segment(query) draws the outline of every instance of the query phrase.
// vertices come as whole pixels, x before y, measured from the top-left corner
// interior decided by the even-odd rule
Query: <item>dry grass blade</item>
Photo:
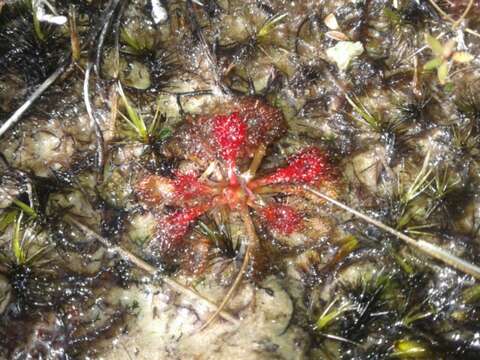
[[[446,251],[435,245],[423,240],[416,240],[382,223],[324,194],[315,189],[305,185],[304,189],[316,196],[362,219],[397,237],[412,246],[431,256],[432,257],[441,261],[462,272],[470,275],[477,279],[480,279],[480,267],[470,263]]]
[[[143,260],[119,246],[113,245],[112,243],[69,215],[64,216],[66,222],[78,228],[85,233],[85,234],[94,238],[98,241],[110,251],[115,253],[127,261],[130,262],[150,275],[155,276],[157,275],[157,269]],[[238,324],[238,320],[234,317],[226,312],[219,309],[215,303],[188,287],[172,279],[166,278],[162,278],[162,281],[174,290],[201,301],[211,309],[217,311],[218,315],[234,324]]]

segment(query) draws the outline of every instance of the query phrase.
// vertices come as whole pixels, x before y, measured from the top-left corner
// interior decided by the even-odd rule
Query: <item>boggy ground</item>
[[[0,291],[0,357],[7,359],[333,359],[477,359],[480,355],[480,288],[475,278],[404,243],[394,236],[323,201],[306,189],[314,188],[414,238],[426,241],[473,264],[479,264],[480,25],[480,4],[476,1],[395,0],[317,1],[52,1],[48,4],[14,0],[0,6]],[[11,126],[9,120],[37,88],[58,72],[56,79]]]

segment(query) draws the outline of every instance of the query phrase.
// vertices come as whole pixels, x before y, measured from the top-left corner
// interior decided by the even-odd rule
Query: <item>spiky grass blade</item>
[[[333,322],[340,316],[344,313],[349,311],[354,310],[354,306],[346,302],[341,304],[334,309],[333,307],[337,301],[337,298],[331,302],[323,312],[318,319],[316,323],[316,330],[322,330],[327,327]]]
[[[432,168],[429,168],[430,152],[428,152],[424,160],[422,167],[418,173],[414,180],[406,192],[402,194],[400,200],[404,205],[408,204],[416,198],[427,190],[431,184],[433,180],[428,180],[433,170]]]
[[[135,108],[131,105],[127,97],[124,92],[123,88],[120,82],[118,82],[118,91],[125,107],[128,117],[124,116],[123,117],[127,122],[144,142],[148,142],[149,133],[146,125],[141,115],[139,115]]]

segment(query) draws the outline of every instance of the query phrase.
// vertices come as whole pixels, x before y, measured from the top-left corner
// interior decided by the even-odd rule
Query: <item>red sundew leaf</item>
[[[162,203],[171,204],[175,204],[201,197],[209,193],[210,189],[208,186],[200,182],[194,175],[188,174],[179,174],[173,179],[155,175],[150,175],[141,180],[137,186],[137,192],[141,200],[150,205],[158,205]]]
[[[220,147],[219,151],[221,156],[227,163],[231,167],[235,166],[236,160],[241,147],[245,144],[247,132],[247,125],[244,120],[237,111],[227,116],[220,115],[214,117],[213,121],[214,123],[214,135],[217,142]]]
[[[326,156],[317,148],[313,147],[309,147],[296,154],[288,161],[289,165],[276,171],[272,174],[264,178],[254,181],[252,185],[257,186],[282,183],[303,184],[312,184],[322,179],[327,175],[328,167],[328,162]]]
[[[160,240],[162,249],[166,251],[177,248],[180,246],[191,225],[204,213],[208,210],[208,206],[199,206],[196,207],[180,209],[162,218],[157,225],[158,231],[158,239]]]
[[[194,175],[190,174],[182,174],[178,173],[173,181],[173,183],[175,188],[174,193],[174,197],[178,200],[188,200],[208,193],[211,189],[206,185],[200,182]]]
[[[265,220],[269,227],[278,232],[285,235],[288,235],[292,233],[301,229],[303,224],[302,219],[300,215],[296,210],[289,206],[285,205],[269,205],[261,210],[261,215]]]
[[[227,164],[227,170],[235,170],[235,166],[241,164],[246,165],[249,159],[253,156],[260,146],[267,146],[282,136],[286,131],[286,123],[280,110],[273,107],[256,98],[242,97],[231,102],[220,104],[208,114],[187,118],[185,122],[175,130],[171,137],[167,140],[164,149],[170,156],[192,161],[203,167],[218,159],[223,160],[229,159],[233,164]],[[235,142],[228,141],[230,132],[236,136],[241,135]],[[228,131],[234,127],[238,127],[241,131]],[[232,121],[236,116],[240,122]],[[228,116],[232,119],[227,121]]]

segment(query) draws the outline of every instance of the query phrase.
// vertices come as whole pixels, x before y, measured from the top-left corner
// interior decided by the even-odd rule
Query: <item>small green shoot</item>
[[[282,13],[284,14],[279,14],[272,17],[266,21],[258,31],[256,36],[259,40],[263,39],[267,36],[278,26],[282,23],[282,21],[289,15],[286,13]]]
[[[118,92],[122,100],[125,109],[128,115],[118,112],[121,116],[131,128],[135,134],[134,138],[145,144],[149,144],[152,140],[161,140],[165,139],[171,135],[171,130],[163,127],[163,123],[158,120],[160,119],[159,112],[159,106],[157,106],[156,113],[152,121],[148,126],[141,115],[138,112],[130,103],[119,81],[118,86]]]
[[[14,209],[15,210],[12,210],[5,212],[0,220],[0,232],[2,232],[10,225],[15,222],[17,216],[18,210]]]
[[[462,126],[454,124],[451,128],[452,134],[452,145],[457,149],[463,152],[468,153],[477,153],[478,155],[478,150],[480,146],[480,135],[475,135],[472,126]]]
[[[445,168],[442,175],[437,169],[434,176],[433,181],[430,186],[429,189],[430,196],[436,200],[444,199],[447,194],[451,193],[460,182],[460,178],[453,179],[449,175],[449,169]]]
[[[124,92],[124,91],[119,81],[118,86],[118,91],[120,95],[128,115],[128,117],[121,113],[120,114],[137,134],[140,139],[144,142],[148,142],[148,133],[146,125],[142,117],[130,103]]]
[[[358,248],[359,244],[359,243],[356,237],[352,236],[348,236],[345,240],[345,241],[339,250],[338,253],[343,254],[341,255],[345,256]]]
[[[467,117],[473,120],[480,120],[480,100],[478,94],[480,91],[480,85],[478,81],[473,81],[475,82],[468,83],[460,89],[455,102],[458,110]]]
[[[335,305],[338,299],[336,299],[331,302],[317,320],[316,325],[316,330],[322,330],[330,325],[335,321],[343,314],[350,311],[355,310],[355,307],[351,304],[347,302],[342,303],[338,307],[334,308],[334,304]]]
[[[480,300],[480,285],[478,284],[464,290],[462,293],[462,298],[464,303],[469,304],[474,304],[479,302]]]
[[[39,40],[44,41],[45,41],[45,35],[42,30],[40,22],[37,17],[34,10],[33,12],[32,10],[33,21],[34,29],[35,33]]]
[[[380,131],[382,126],[382,122],[379,116],[369,111],[366,106],[359,101],[357,97],[353,98],[346,94],[345,97],[347,101],[352,107],[353,109],[360,117],[355,117],[359,122],[371,128],[375,131]]]
[[[13,199],[13,203],[20,209],[13,209],[5,212],[0,220],[0,232],[4,232],[6,228],[12,224],[15,224],[15,235],[18,235],[19,228],[19,224],[24,214],[28,215],[31,219],[35,219],[37,216],[36,212],[29,206],[23,202],[17,199]],[[12,249],[17,251],[16,255],[20,255],[19,250],[19,240],[14,236],[12,243]]]
[[[426,230],[430,230],[431,231],[440,224],[434,223],[428,223],[430,224],[414,225],[408,226],[403,229],[405,233],[406,233],[420,237],[427,237],[432,235],[431,232],[426,231]],[[422,211],[422,215],[427,218],[429,214],[425,214],[425,212],[423,208]]]
[[[220,219],[221,223],[220,225],[213,221],[215,227],[213,228],[202,221],[199,221],[196,231],[202,235],[207,237],[218,248],[223,250],[229,254],[234,254],[233,243],[232,237],[228,223],[224,222]]]
[[[32,250],[32,242],[28,240],[29,237],[35,235],[27,235],[25,229],[22,234],[22,223],[24,212],[20,211],[18,215],[15,219],[13,235],[11,243],[11,250],[13,257],[12,264],[19,266],[24,266],[22,265],[41,267],[51,261],[49,259],[41,260],[41,256],[47,252],[51,248],[47,245],[36,248],[34,253],[30,255],[30,250]]]
[[[407,259],[406,259],[402,256],[396,253],[396,252],[392,250],[391,249],[390,254],[394,259],[395,261],[406,274],[410,276],[414,274],[415,272],[414,268],[413,267]]]
[[[458,52],[454,51],[455,45],[456,45],[455,40],[451,39],[443,44],[436,38],[429,34],[425,34],[425,41],[432,51],[434,55],[434,58],[427,62],[424,66],[424,70],[430,71],[432,70],[436,70],[438,79],[441,85],[445,85],[446,84],[452,62],[461,63],[468,63],[473,60],[474,56],[467,52]]]
[[[410,327],[414,322],[428,318],[435,314],[435,313],[434,309],[431,309],[424,311],[421,310],[424,305],[425,304],[421,303],[414,306],[413,307],[402,319],[402,324],[407,327]]]

